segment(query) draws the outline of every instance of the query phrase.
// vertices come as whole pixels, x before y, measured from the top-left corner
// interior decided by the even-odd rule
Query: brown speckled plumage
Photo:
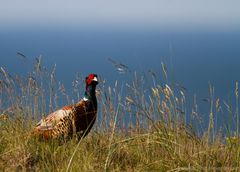
[[[92,127],[96,119],[97,111],[97,102],[95,94],[95,88],[98,83],[97,79],[97,75],[91,74],[86,78],[86,89],[84,99],[80,100],[77,104],[73,105],[66,106],[50,114],[45,118],[40,121],[36,126],[33,132],[34,134],[43,138],[47,140],[51,138],[60,138],[67,139],[71,138],[76,133],[79,138],[88,134]]]

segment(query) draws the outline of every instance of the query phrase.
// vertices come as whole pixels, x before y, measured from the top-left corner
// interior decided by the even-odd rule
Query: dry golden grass
[[[144,130],[140,132],[134,131],[129,131],[127,135],[121,131],[111,133],[111,131],[107,132],[101,132],[93,131],[84,139],[79,143],[74,139],[64,144],[60,145],[55,140],[45,142],[29,137],[29,132],[31,129],[31,125],[25,125],[25,119],[14,119],[1,123],[0,156],[0,171],[13,171],[17,170],[24,171],[98,171],[190,171],[239,171],[239,143],[234,142],[222,145],[220,136],[213,143],[209,144],[207,138],[197,138],[185,127],[174,129],[169,128],[158,123],[152,129]],[[73,159],[69,165],[71,157]]]

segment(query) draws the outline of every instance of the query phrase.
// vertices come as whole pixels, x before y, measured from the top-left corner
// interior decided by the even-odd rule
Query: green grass
[[[59,144],[58,140],[52,140],[45,142],[31,136],[31,132],[38,119],[40,119],[43,113],[59,108],[58,99],[66,99],[66,102],[71,100],[63,86],[55,81],[55,69],[50,74],[42,72],[38,61],[34,72],[27,78],[12,77],[3,69],[1,69],[0,88],[0,107],[5,115],[1,115],[0,122],[0,171],[240,171],[239,165],[240,151],[239,140],[237,136],[233,136],[223,137],[221,133],[214,128],[214,119],[218,106],[214,106],[213,100],[210,100],[211,109],[209,111],[210,117],[209,127],[205,129],[204,134],[199,136],[193,130],[190,124],[186,124],[185,120],[187,115],[184,111],[186,108],[186,102],[183,90],[177,89],[173,89],[169,85],[161,86],[156,84],[154,87],[149,87],[147,92],[143,86],[143,79],[135,74],[132,82],[125,85],[119,86],[117,82],[113,88],[109,87],[103,79],[99,87],[98,96],[99,111],[98,112],[98,122],[87,137],[77,142],[75,138],[63,144]],[[75,95],[80,95],[83,89],[76,84],[73,88]],[[197,117],[197,110],[193,108],[192,116]],[[77,83],[83,84],[80,78]],[[50,91],[45,90],[47,84]],[[233,133],[236,131],[231,131],[228,133]],[[126,117],[129,122],[126,122]]]

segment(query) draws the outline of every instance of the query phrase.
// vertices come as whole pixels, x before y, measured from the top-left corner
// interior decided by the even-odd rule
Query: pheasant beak
[[[98,82],[97,77],[94,77],[92,81]]]
[[[97,84],[99,83],[97,77],[96,76],[91,80]]]

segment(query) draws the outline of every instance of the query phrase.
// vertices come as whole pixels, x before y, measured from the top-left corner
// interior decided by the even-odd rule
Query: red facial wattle
[[[89,74],[88,78],[87,79],[87,84],[90,85],[95,76],[94,74]]]

